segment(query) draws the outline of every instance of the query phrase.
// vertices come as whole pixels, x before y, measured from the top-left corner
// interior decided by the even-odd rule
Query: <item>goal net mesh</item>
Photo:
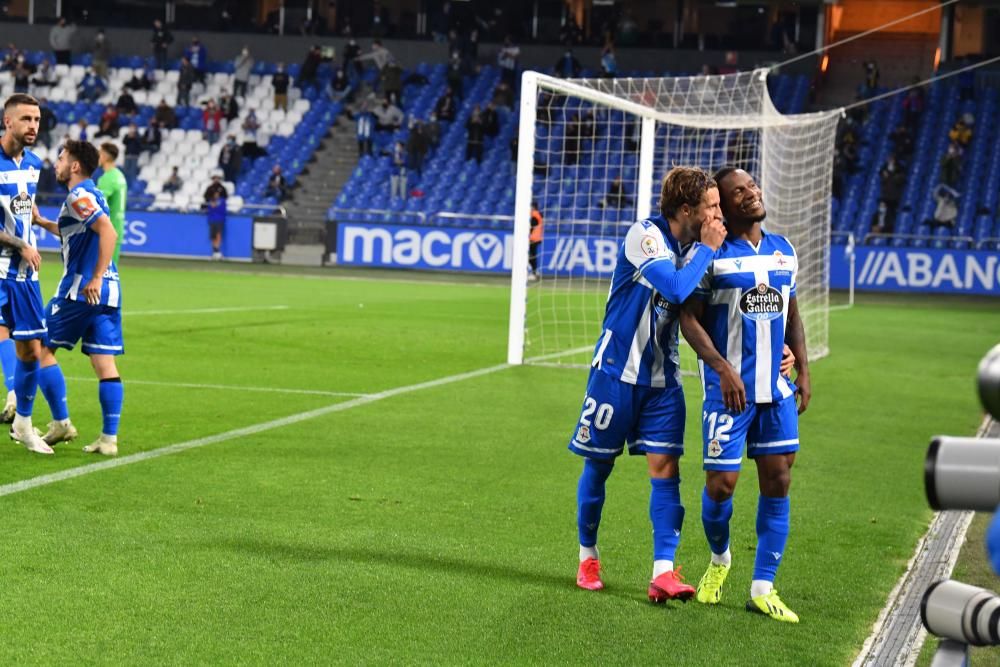
[[[523,360],[529,363],[589,364],[602,321],[612,273],[621,243],[631,223],[657,213],[661,179],[673,166],[698,166],[712,173],[727,164],[747,170],[759,183],[768,213],[764,230],[787,236],[799,255],[797,294],[806,329],[811,358],[828,354],[830,199],[837,112],[784,116],[775,109],[766,86],[766,70],[725,75],[665,78],[560,80],[539,75],[532,99],[521,101],[522,144],[526,143],[523,124],[530,124],[534,155],[519,154],[519,160],[531,160],[530,169],[519,163],[518,188],[528,188],[544,219],[544,239],[533,251],[537,273],[516,271],[512,299],[524,299]],[[696,365],[693,353],[682,344],[682,369],[694,373]],[[529,221],[523,214],[517,218],[515,234],[528,234]],[[518,289],[519,277],[525,277],[525,288]]]

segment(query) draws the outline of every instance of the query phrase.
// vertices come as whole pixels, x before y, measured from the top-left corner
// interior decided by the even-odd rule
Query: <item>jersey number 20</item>
[[[584,402],[584,409],[581,415],[580,423],[586,426],[591,426],[590,416],[595,414],[593,426],[599,430],[604,430],[609,426],[613,416],[613,408],[610,404],[606,403],[598,405],[597,401],[590,396],[586,396]]]

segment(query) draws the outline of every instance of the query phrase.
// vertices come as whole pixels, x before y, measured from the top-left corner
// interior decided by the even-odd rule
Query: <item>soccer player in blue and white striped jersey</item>
[[[89,357],[99,381],[99,397],[103,418],[102,432],[97,441],[83,448],[85,452],[116,456],[118,430],[123,400],[123,386],[114,358],[124,353],[121,320],[121,292],[117,268],[113,260],[117,237],[106,200],[91,178],[99,159],[97,148],[87,142],[68,140],[55,164],[56,180],[67,185],[69,193],[60,211],[58,223],[40,223],[49,231],[61,237],[64,271],[56,292],[47,309],[48,337],[42,353],[39,385],[54,415],[44,439],[50,445],[74,439],[78,434],[69,417],[65,380],[54,355],[58,348],[72,349],[82,338],[81,351]]]
[[[716,183],[701,169],[673,168],[663,180],[660,202],[660,214],[632,225],[618,253],[601,334],[597,342],[582,410],[568,449],[586,458],[578,486],[578,522],[580,557],[577,585],[593,591],[603,588],[597,544],[597,534],[605,497],[605,484],[616,458],[628,447],[629,454],[646,456],[651,483],[649,512],[653,528],[653,576],[647,593],[650,600],[659,604],[669,599],[689,599],[696,591],[674,571],[674,556],[680,537],[684,511],[680,498],[678,461],[683,452],[685,406],[678,365],[678,317],[682,303],[693,292],[725,235]],[[699,239],[682,265],[681,248]]]
[[[42,161],[26,147],[34,144],[40,120],[40,109],[37,101],[27,94],[13,94],[4,103],[4,134],[0,142],[0,201],[3,211],[3,228],[0,234],[0,314],[15,343],[14,389],[17,403],[11,431],[12,437],[36,453],[53,454],[51,448],[35,433],[31,420],[37,380],[41,343],[46,334],[44,310],[37,273],[41,259],[37,249],[32,223],[42,219],[34,202]]]
[[[766,214],[759,187],[744,169],[725,168],[715,174],[729,236],[716,253],[697,291],[684,307],[680,321],[686,339],[698,355],[704,389],[703,430],[706,487],[703,493],[702,519],[712,555],[710,566],[698,584],[697,600],[716,605],[730,568],[729,523],[732,513],[732,497],[739,475],[744,447],[757,466],[760,493],[756,521],[758,541],[748,610],[785,622],[798,622],[798,618],[779,597],[772,585],[788,539],[790,470],[799,447],[798,415],[807,408],[811,394],[805,337],[796,297],[797,254],[783,236],[765,232],[760,225]],[[794,385],[786,378],[781,367],[785,342],[792,351],[797,375]]]

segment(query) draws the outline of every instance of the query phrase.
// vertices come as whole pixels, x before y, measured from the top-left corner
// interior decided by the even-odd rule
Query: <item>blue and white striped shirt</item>
[[[87,301],[82,290],[92,278],[98,260],[100,236],[90,228],[102,215],[110,217],[109,208],[105,198],[92,179],[87,179],[70,191],[60,211],[58,224],[61,237],[64,272],[56,291],[56,298],[78,301]],[[119,308],[121,304],[121,293],[117,267],[112,259],[103,276],[100,305]]]
[[[13,237],[19,238],[32,247],[38,247],[32,224],[32,214],[37,185],[42,167],[42,161],[28,149],[24,149],[21,159],[17,160],[7,155],[0,146],[0,202],[3,208],[4,222],[3,231]],[[38,275],[15,249],[5,246],[0,246],[0,278],[19,281],[38,281]]]

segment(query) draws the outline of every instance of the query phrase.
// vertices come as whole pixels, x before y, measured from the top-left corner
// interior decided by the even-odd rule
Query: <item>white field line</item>
[[[290,306],[284,305],[275,305],[273,306],[224,307],[210,308],[184,309],[170,310],[140,310],[136,311],[130,310],[123,310],[122,316],[149,316],[191,314],[205,314],[239,312],[272,311],[288,310]]]
[[[371,394],[352,392],[343,392],[273,387],[263,387],[232,385],[192,383],[140,380],[126,378],[122,381],[128,384],[186,388],[197,389],[205,389],[270,393],[279,393],[336,397],[361,397],[367,396]],[[80,381],[96,381],[96,377],[66,376],[65,380]]]
[[[910,572],[916,567],[918,560],[925,556],[925,545],[930,535],[937,532],[937,526],[942,517],[941,512],[936,512],[926,533],[921,537],[905,570],[890,593],[886,603],[876,620],[871,633],[865,641],[858,656],[851,667],[861,667],[867,663],[876,647],[876,642],[880,639],[891,614],[897,607],[899,600],[914,582],[909,581]],[[975,512],[966,512],[958,519],[962,524],[948,553],[945,561],[938,566],[943,573],[941,577],[948,577],[953,570],[964,543],[964,537]],[[921,626],[913,643],[910,655],[905,657],[904,664],[913,665],[926,637],[926,630]],[[984,437],[991,427],[991,419],[987,416],[983,421],[977,433],[977,437]],[[929,582],[916,582],[921,585]]]
[[[108,459],[93,464],[85,465],[0,486],[0,496],[10,495],[105,470],[132,464],[263,432],[310,420],[404,394],[420,391],[491,374],[509,368],[507,363],[418,383],[390,389],[304,412],[216,434],[118,458]]]

